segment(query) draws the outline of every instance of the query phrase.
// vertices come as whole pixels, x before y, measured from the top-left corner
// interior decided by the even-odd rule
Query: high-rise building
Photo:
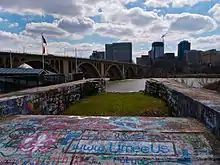
[[[105,59],[108,60],[113,60],[113,48],[112,44],[105,44]]]
[[[107,44],[105,45],[106,55],[105,59],[109,60],[125,62],[132,63],[132,43],[128,42],[124,42],[126,43],[119,43]]]
[[[162,42],[156,42],[152,43],[152,55],[153,59],[156,59],[164,56],[164,43]]]
[[[186,60],[185,53],[186,52],[190,50],[191,48],[191,43],[187,41],[181,41],[178,45],[178,59],[182,61],[185,61]]]
[[[97,51],[93,51],[92,56],[91,54],[90,59],[99,60],[105,59],[104,58],[104,56],[105,52],[101,51],[102,52]]]

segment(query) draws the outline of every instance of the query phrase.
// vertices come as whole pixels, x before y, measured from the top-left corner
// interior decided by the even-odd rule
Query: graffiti
[[[46,133],[42,133],[36,136],[30,136],[23,140],[25,141],[20,145],[21,149],[21,151],[25,152],[29,152],[30,156],[31,155],[35,152],[43,152],[48,151],[51,146],[56,142],[56,139],[47,133],[45,132]]]
[[[169,155],[173,155],[175,154],[173,145],[172,143],[156,142],[155,143],[149,142],[142,142],[141,144],[134,142],[123,142],[117,141],[113,142],[105,141],[100,141],[99,143],[95,142],[88,141],[84,140],[81,140],[80,143],[77,143],[73,142],[73,144],[71,146],[71,150],[78,152],[79,151],[85,153],[102,153],[113,154],[111,153],[118,154],[126,154],[145,155],[149,155],[153,154],[162,155],[160,154]]]
[[[197,159],[206,160],[210,160],[219,155],[217,139],[215,145],[211,144],[201,132],[196,131],[193,134],[194,129],[193,125],[199,125],[188,119],[184,119],[162,118],[148,118],[132,117],[129,121],[129,117],[103,117],[49,116],[20,116],[10,121],[0,123],[0,127],[7,132],[0,136],[0,162],[13,162],[17,164],[53,165],[68,164],[90,165],[91,164],[147,164],[164,164],[168,162],[172,164],[193,164]],[[126,126],[114,125],[120,121],[126,121]],[[187,132],[183,132],[182,126],[187,127]],[[133,126],[128,127],[127,123],[133,122]],[[149,132],[149,128],[155,130]],[[97,125],[99,129],[94,129]],[[109,127],[114,129],[108,130]]]
[[[148,140],[148,137],[146,133],[140,132],[121,132],[105,131],[89,131],[87,130],[83,133],[82,138],[82,139],[87,140],[95,140],[99,139],[100,140],[105,139],[112,140],[129,141],[129,140],[133,141],[138,140],[136,141],[143,140]]]
[[[35,130],[33,128],[29,128],[28,127],[24,128],[19,128],[14,131],[13,132],[9,134],[9,137],[12,139],[20,139],[24,137],[28,136],[35,133]]]
[[[1,114],[0,114],[1,116],[5,116],[17,114],[21,114],[23,109],[24,104],[23,103],[23,98],[17,97],[19,98],[11,98],[11,99],[9,98],[5,100],[0,102],[0,107],[1,111],[0,109]]]
[[[52,115],[61,114],[73,103],[80,100],[83,96],[86,96],[86,91],[82,88],[84,88],[83,82],[79,84],[72,84],[71,86],[67,86],[65,85],[55,89],[50,89],[49,87],[47,91],[43,90],[43,92],[35,93],[29,93],[23,96],[20,96],[5,98],[0,99],[0,116],[7,116],[11,115],[22,114],[24,115],[31,114]],[[105,84],[104,83],[100,81],[95,82],[95,83],[101,85],[101,86]],[[94,83],[94,82],[88,82],[90,83]]]
[[[216,116],[214,111],[210,110],[209,111],[206,107],[204,114],[204,119],[206,124],[212,129],[214,129],[216,126]]]
[[[177,160],[177,163],[184,163],[185,164],[192,163],[190,156],[187,149],[183,149],[182,151],[182,155],[183,157],[182,158]]]
[[[25,159],[22,164],[25,165],[49,165],[64,164],[70,164],[70,162],[72,158],[67,156],[49,156],[51,157],[44,158],[40,158],[40,157],[32,159],[30,158]]]
[[[136,129],[134,130],[140,130],[144,128],[144,127],[150,129],[158,128],[159,127],[163,127],[167,125],[168,124],[164,121],[147,121],[141,120],[137,118],[133,117],[122,117],[120,118],[115,120],[109,123],[111,124],[111,125],[119,127],[121,129],[132,130]]]
[[[65,139],[62,141],[62,145],[66,145],[70,139],[77,139],[81,137],[82,132],[73,132],[75,133],[69,132]]]
[[[197,119],[202,122],[218,136],[220,136],[220,122],[218,122],[219,117],[219,95],[216,94],[212,92],[202,89],[188,88],[188,87],[176,82],[169,79],[164,80],[162,79],[150,79],[146,81],[145,87],[145,91],[153,95],[160,96],[167,102],[168,102],[174,116],[188,117],[192,117]]]

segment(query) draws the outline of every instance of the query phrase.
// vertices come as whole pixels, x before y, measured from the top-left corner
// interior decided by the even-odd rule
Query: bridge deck
[[[12,119],[6,119],[0,123],[0,164],[8,163],[15,164],[76,164],[80,165],[101,164],[156,164],[160,164],[192,164],[194,165],[199,164],[219,164],[220,152],[220,141],[215,139],[205,128],[202,124],[193,119],[181,118],[154,118],[132,117],[93,117],[61,116],[16,116]]]

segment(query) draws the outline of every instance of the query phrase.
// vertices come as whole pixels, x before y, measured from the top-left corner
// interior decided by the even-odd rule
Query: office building
[[[164,43],[162,42],[155,42],[153,43],[152,44],[152,56],[151,54],[152,58],[153,60],[154,58],[154,60],[158,58],[160,58],[164,56]]]
[[[142,65],[149,66],[151,63],[149,55],[142,55],[141,57],[137,57],[136,60],[136,62],[138,65]]]
[[[95,60],[100,60],[104,59],[104,56],[105,52],[101,51],[102,52],[97,51],[93,51],[92,56],[91,54],[90,59]]]
[[[105,44],[105,59],[108,60],[113,60],[114,59],[113,56],[113,48],[112,44]]]
[[[186,60],[185,56],[185,52],[190,50],[191,47],[191,43],[187,41],[181,41],[178,45],[178,59],[181,61],[185,61]]]
[[[175,53],[165,53],[164,56],[165,59],[175,59]]]
[[[154,59],[153,58],[152,50],[149,50],[148,53],[150,59]]]
[[[216,66],[220,66],[220,51],[216,51],[216,49],[214,49],[210,50],[201,52],[201,56],[202,60],[201,59],[202,64],[209,65],[216,67]]]
[[[200,65],[202,62],[202,56],[201,58],[202,51],[196,50],[188,50],[190,51],[185,51],[185,55],[186,61],[188,65]]]
[[[128,42],[124,42],[126,43],[119,43],[107,44],[105,45],[106,55],[105,59],[108,60],[118,61],[132,63],[132,43]]]

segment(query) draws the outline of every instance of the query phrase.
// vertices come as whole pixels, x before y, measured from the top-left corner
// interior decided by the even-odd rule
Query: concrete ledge
[[[86,79],[88,80],[83,80],[67,83],[62,84],[43,87],[39,87],[20,91],[15,92],[1,95],[0,98],[0,117],[4,117],[17,114],[21,114],[25,115],[30,114],[40,114],[45,115],[54,114],[62,114],[70,105],[84,97],[93,93],[98,93],[104,90],[105,86],[105,81],[109,79]]]
[[[140,164],[144,165],[161,164],[166,165],[170,164],[175,165],[189,164],[196,165],[219,165],[220,153],[219,149],[220,145],[219,141],[205,129],[204,125],[194,119],[178,118],[161,118],[157,117],[153,118],[137,117],[97,117],[61,116],[27,116],[17,116],[12,120],[0,122],[0,164],[23,164],[50,165],[54,164],[59,165],[103,165],[121,165]]]
[[[191,88],[183,84],[182,84],[170,79],[150,79],[146,81],[146,84],[145,91],[156,96],[158,96],[164,99],[170,106],[172,110],[172,114],[175,116],[182,117],[192,117],[197,119],[201,122],[204,123],[207,128],[208,128],[219,137],[220,137],[220,95],[213,91],[212,91],[205,89]]]

